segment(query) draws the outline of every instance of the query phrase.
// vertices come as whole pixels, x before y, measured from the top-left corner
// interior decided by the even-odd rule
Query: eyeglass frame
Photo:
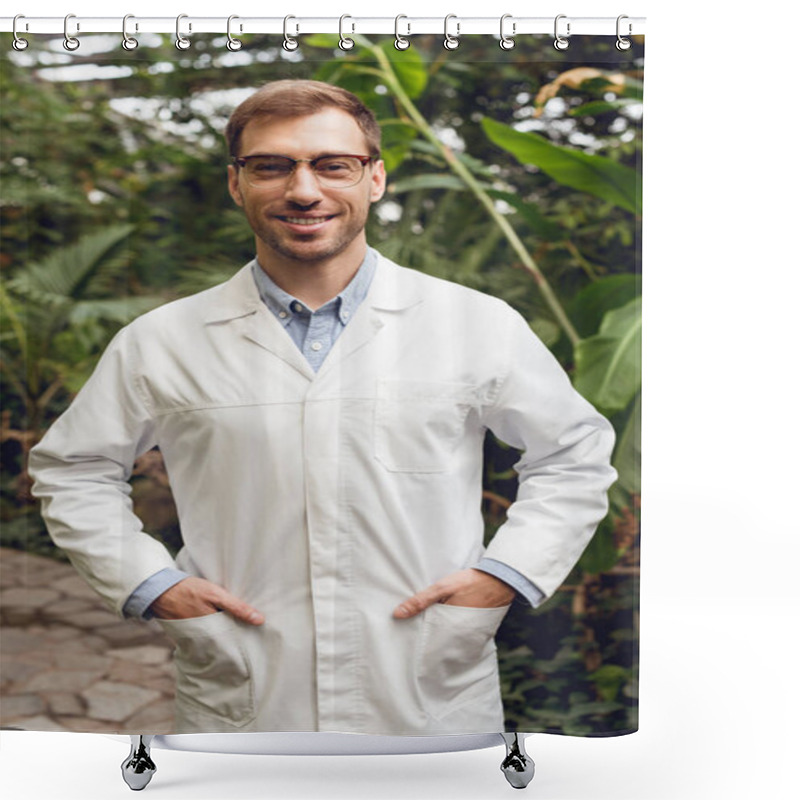
[[[313,174],[320,183],[328,188],[337,188],[329,186],[321,181],[319,176],[313,168],[315,163],[326,158],[355,158],[361,163],[362,173],[356,182],[339,188],[351,188],[360,184],[363,179],[367,164],[378,160],[379,156],[354,154],[344,154],[334,153],[322,155],[312,159],[296,159],[282,154],[266,153],[260,153],[247,156],[233,156],[231,160],[237,169],[244,169],[248,160],[258,158],[280,157],[292,162],[291,172],[282,180],[289,180],[295,173],[297,163],[307,163],[311,165]],[[250,186],[255,185],[249,181]]]

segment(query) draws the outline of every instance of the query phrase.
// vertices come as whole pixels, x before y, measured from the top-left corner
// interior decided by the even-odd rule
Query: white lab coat
[[[486,428],[522,451],[519,496],[484,554],[515,568],[549,596],[571,570],[607,509],[606,492],[616,473],[608,464],[614,436],[610,424],[573,390],[567,376],[519,315],[498,299],[397,266],[381,256],[369,293],[316,374],[258,295],[248,264],[225,284],[156,309],[137,319],[114,337],[91,379],[31,454],[31,470],[51,535],[90,584],[118,613],[135,587],[159,570],[176,564],[165,548],[145,532],[131,510],[128,479],[135,458],[158,444],[168,470],[185,544],[176,565],[223,586],[264,613],[264,626],[247,626],[222,612],[205,617],[160,623],[176,644],[178,732],[261,731],[330,731],[417,735],[503,731],[494,635],[506,611],[437,605],[409,620],[395,620],[391,612],[400,601],[456,570],[475,565],[484,552],[481,509],[482,445]]]

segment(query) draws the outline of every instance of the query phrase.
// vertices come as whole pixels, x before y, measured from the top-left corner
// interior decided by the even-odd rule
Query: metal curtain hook
[[[408,19],[407,15],[398,15],[395,19],[395,38],[394,47],[400,51],[406,50],[410,45],[409,40],[399,34],[399,21],[402,19]],[[407,23],[407,30],[406,37],[411,35],[410,23]]]
[[[621,34],[621,23],[622,19],[629,20],[627,15],[621,15],[617,18],[616,29],[617,40],[615,44],[616,48],[620,51],[625,51],[631,48],[631,39],[623,38]],[[628,21],[628,36],[632,35],[632,24]]]
[[[182,35],[180,28],[181,20],[188,18],[188,14],[180,14],[176,19],[176,36],[175,47],[179,50],[183,51],[189,48],[191,44],[190,40]],[[189,30],[191,33],[191,22],[189,25]]]
[[[345,37],[343,31],[344,21],[347,19],[352,20],[353,18],[349,15],[345,14],[340,17],[339,22],[339,41],[338,45],[341,50],[346,51],[351,50],[355,45],[353,38]],[[355,33],[355,23],[351,21],[351,33]]]
[[[128,51],[134,50],[138,45],[138,40],[130,36],[127,31],[127,23],[129,19],[135,19],[134,15],[128,14],[123,17],[122,28],[122,34],[123,38],[121,44],[122,48]],[[138,32],[138,23],[135,28]]]
[[[242,47],[242,41],[233,37],[231,31],[232,21],[240,18],[235,15],[228,16],[227,25],[227,41],[226,46],[228,50],[234,52],[240,50]],[[243,27],[240,24],[240,33]]]
[[[504,30],[504,24],[506,19],[512,19],[512,14],[503,14],[500,20],[500,39],[499,46],[504,50],[511,50],[515,45],[515,41],[512,37],[516,35],[516,23],[512,21],[511,37],[506,36]]]
[[[460,23],[457,18],[457,15],[453,14],[449,14],[445,17],[444,26],[444,37],[443,46],[447,49],[452,51],[458,48],[459,44],[458,36],[460,32]],[[448,30],[448,24],[451,19],[456,19],[456,32],[455,36],[450,34]]]
[[[27,48],[29,44],[27,40],[18,36],[17,29],[17,22],[21,19],[25,19],[24,15],[19,14],[14,16],[12,25],[13,39],[12,45],[15,50],[21,51]],[[26,22],[26,32],[28,27]]]
[[[561,51],[566,50],[569,46],[569,42],[568,38],[562,37],[559,33],[558,29],[560,20],[568,18],[563,13],[556,16],[554,24],[554,49]],[[571,24],[567,21],[566,32],[568,37],[571,32]]]
[[[296,20],[296,16],[288,15],[284,17],[283,32],[284,38],[282,45],[285,50],[290,52],[295,50],[298,48],[299,44],[297,40],[289,36],[287,28],[289,20]],[[295,36],[299,33],[299,25],[296,24]]]
[[[70,52],[77,50],[80,45],[79,41],[76,37],[70,36],[68,29],[69,19],[73,19],[77,16],[74,14],[66,14],[64,22],[64,36],[63,47]],[[76,24],[76,32],[79,31],[79,24]]]

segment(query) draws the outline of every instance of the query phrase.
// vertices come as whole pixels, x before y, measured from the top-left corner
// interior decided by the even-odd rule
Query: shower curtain
[[[231,636],[231,622],[222,611],[201,633],[176,632],[152,619],[122,618],[119,606],[100,596],[78,573],[90,569],[83,554],[69,556],[49,538],[28,470],[29,454],[89,380],[104,352],[123,352],[122,374],[130,363],[130,351],[113,350],[120,330],[163,305],[230,281],[254,258],[253,233],[229,195],[223,129],[232,110],[262,84],[286,78],[322,81],[352,91],[375,115],[381,128],[387,192],[371,209],[365,232],[376,258],[504,300],[566,372],[574,388],[613,426],[615,479],[595,533],[543,603],[520,591],[508,611],[491,610],[487,635],[475,644],[475,616],[442,605],[440,626],[418,626],[427,638],[450,637],[443,656],[457,672],[479,659],[490,669],[467,693],[470,704],[500,692],[499,718],[504,730],[607,737],[637,730],[641,362],[641,178],[643,37],[632,37],[630,49],[617,49],[614,36],[571,37],[567,47],[554,47],[552,37],[521,35],[503,49],[491,35],[462,38],[457,49],[442,48],[442,36],[413,36],[404,50],[390,37],[355,35],[353,48],[341,49],[338,35],[304,34],[297,49],[285,49],[279,36],[253,35],[228,48],[226,36],[194,35],[178,50],[170,37],[141,33],[135,47],[120,49],[119,35],[84,35],[77,49],[63,48],[62,37],[29,36],[29,46],[17,51],[4,33],[0,54],[2,74],[2,433],[0,724],[5,729],[122,733],[175,733],[176,701],[197,709],[198,664],[215,660],[213,640]],[[178,554],[187,535],[172,495],[170,469],[161,450],[152,447],[136,457],[129,477],[131,506],[147,534],[170,554]],[[521,451],[486,428],[479,509],[489,549],[516,499]],[[326,674],[332,697],[373,680],[393,694],[390,641],[373,640],[360,627],[352,660],[336,662]],[[428,673],[413,684],[427,716],[452,721],[425,734],[482,731],[472,710],[454,723],[447,681]],[[250,730],[238,699],[222,696],[193,730]],[[411,394],[388,395],[392,415],[403,414],[430,389],[429,375]],[[257,702],[251,677],[228,667],[221,682]],[[227,488],[223,466],[202,459],[191,468]],[[441,487],[437,470],[424,468],[410,481],[427,493]],[[341,732],[420,733],[420,728],[363,728],[354,716]],[[318,585],[314,614],[332,614],[334,633],[344,627]],[[458,414],[474,400],[452,385],[450,410]],[[190,665],[188,675],[176,689],[176,659]],[[488,347],[478,366],[509,357]],[[244,559],[241,569],[266,572],[268,563]],[[273,547],[267,560],[281,572],[281,549]],[[348,516],[357,520],[364,507],[348,499]],[[269,653],[292,652],[291,636]],[[337,565],[353,554],[340,541]],[[161,356],[150,349],[138,369]],[[131,553],[120,555],[121,580]],[[240,491],[258,495],[257,480]],[[340,485],[346,470],[332,465]],[[442,332],[454,323],[443,313]]]

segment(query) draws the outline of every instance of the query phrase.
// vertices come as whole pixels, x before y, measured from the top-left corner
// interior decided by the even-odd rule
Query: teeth
[[[299,218],[285,217],[286,221],[292,224],[309,225],[317,224],[326,220],[326,218]]]

